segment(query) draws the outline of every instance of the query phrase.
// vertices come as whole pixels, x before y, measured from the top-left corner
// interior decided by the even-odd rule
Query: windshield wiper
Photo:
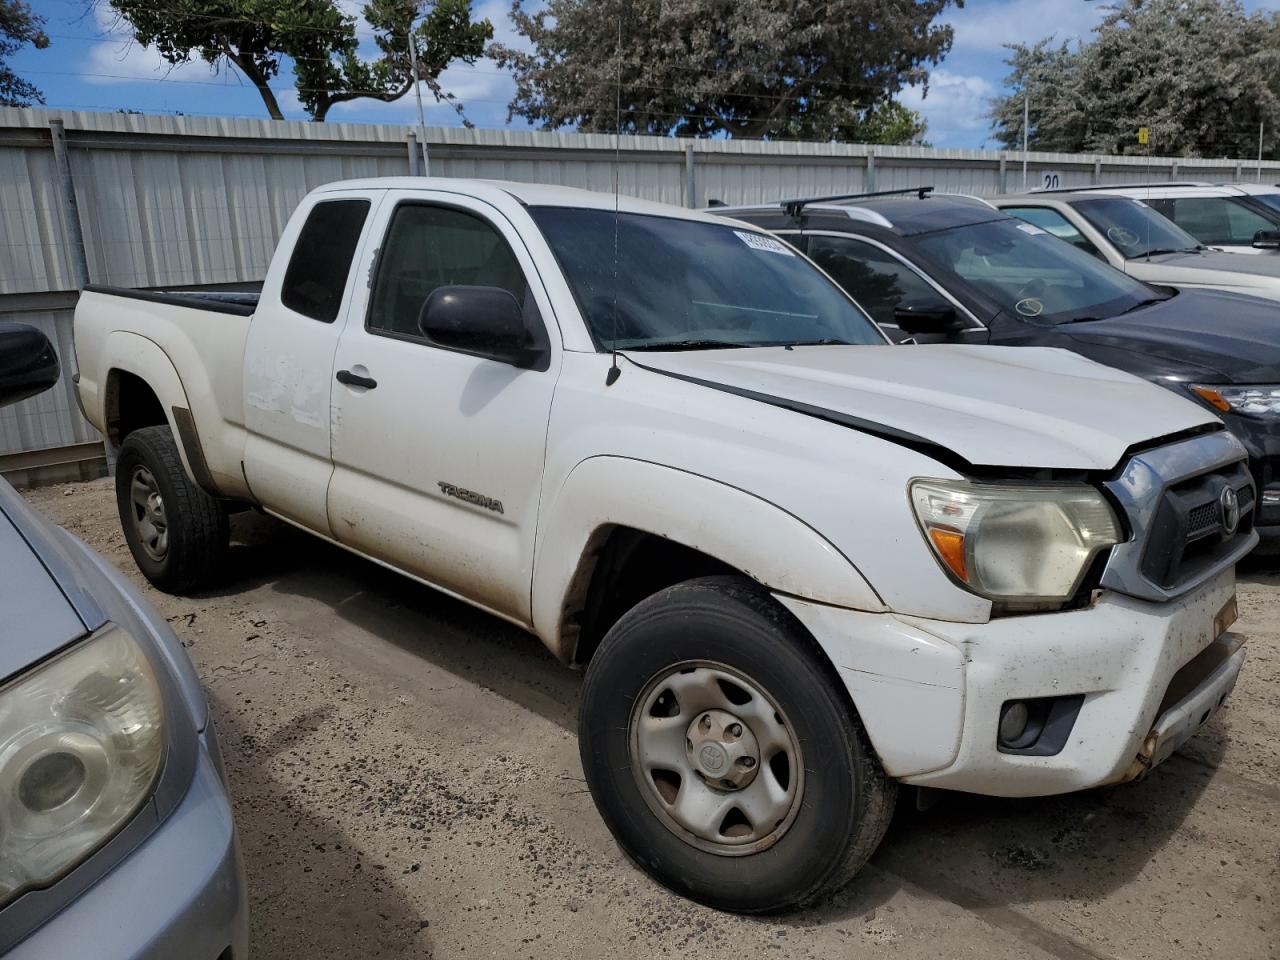
[[[1159,255],[1182,253],[1198,252],[1202,248],[1196,247],[1191,248],[1178,248],[1158,249],[1148,250],[1134,258],[1148,258]]]
[[[618,345],[616,349],[624,351],[646,351],[723,349],[738,348],[756,345],[721,340],[692,338],[683,340],[663,341],[652,341],[626,345]]]
[[[1121,311],[1118,315],[1126,314],[1153,304],[1165,302],[1170,297],[1153,297],[1144,299]]]
[[[757,345],[762,346],[782,346],[788,349],[798,346],[835,345],[856,345],[848,341],[836,338],[816,338],[807,340],[778,341],[769,343],[762,343]]]

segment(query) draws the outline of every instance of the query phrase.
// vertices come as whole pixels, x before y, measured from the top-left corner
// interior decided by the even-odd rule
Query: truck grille
[[[1244,464],[1238,463],[1233,466],[1212,471],[1171,486],[1163,492],[1150,530],[1142,562],[1142,570],[1151,581],[1166,589],[1175,589],[1183,583],[1216,566],[1221,558],[1232,553],[1240,538],[1248,538],[1253,528],[1254,498],[1252,480]],[[1233,518],[1224,515],[1222,497],[1225,488],[1235,493],[1236,505]]]
[[[1132,533],[1129,540],[1112,548],[1101,578],[1101,586],[1145,599],[1166,600],[1186,592],[1242,558],[1255,544],[1256,495],[1244,448],[1227,431],[1217,431],[1135,453],[1124,465],[1119,475],[1103,484],[1122,509]]]

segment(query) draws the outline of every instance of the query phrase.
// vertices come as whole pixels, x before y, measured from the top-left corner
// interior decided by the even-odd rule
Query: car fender
[[[713,557],[745,573],[772,591],[835,606],[874,612],[886,610],[880,597],[848,557],[815,529],[773,503],[729,485],[695,473],[642,460],[601,455],[578,463],[545,507],[539,527],[532,586],[533,627],[540,638],[561,660],[572,658],[572,633],[565,621],[582,578],[590,574],[601,531],[617,526],[629,527],[669,539]]]

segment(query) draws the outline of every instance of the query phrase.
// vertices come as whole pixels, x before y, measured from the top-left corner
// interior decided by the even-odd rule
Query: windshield
[[[530,211],[556,256],[599,349],[686,349],[816,343],[881,344],[887,342],[875,326],[837,286],[780,240],[753,230],[690,220],[582,208],[534,207]]]
[[[1111,242],[1126,260],[1165,253],[1196,250],[1200,241],[1140,201],[1126,197],[1099,197],[1071,202],[1071,206]]]
[[[1109,317],[1159,298],[1153,290],[1034,225],[1009,218],[951,228],[917,237],[916,244],[934,264],[959,276],[993,300],[1001,309],[1039,323],[1051,324]]]

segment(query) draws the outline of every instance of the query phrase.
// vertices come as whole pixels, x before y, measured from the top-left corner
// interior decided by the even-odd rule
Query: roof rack
[[[1101,191],[1117,189],[1140,189],[1178,187],[1200,187],[1213,185],[1203,181],[1198,182],[1188,181],[1158,181],[1160,182],[1136,183],[1118,183],[1071,187],[1061,187],[1045,189],[1037,189],[1029,192],[1040,193],[1056,193]]]
[[[918,199],[923,199],[935,189],[932,185],[883,191],[816,197],[802,199],[795,199],[783,201],[781,205],[789,216],[798,216],[804,207],[811,204],[914,194],[918,195]]]

